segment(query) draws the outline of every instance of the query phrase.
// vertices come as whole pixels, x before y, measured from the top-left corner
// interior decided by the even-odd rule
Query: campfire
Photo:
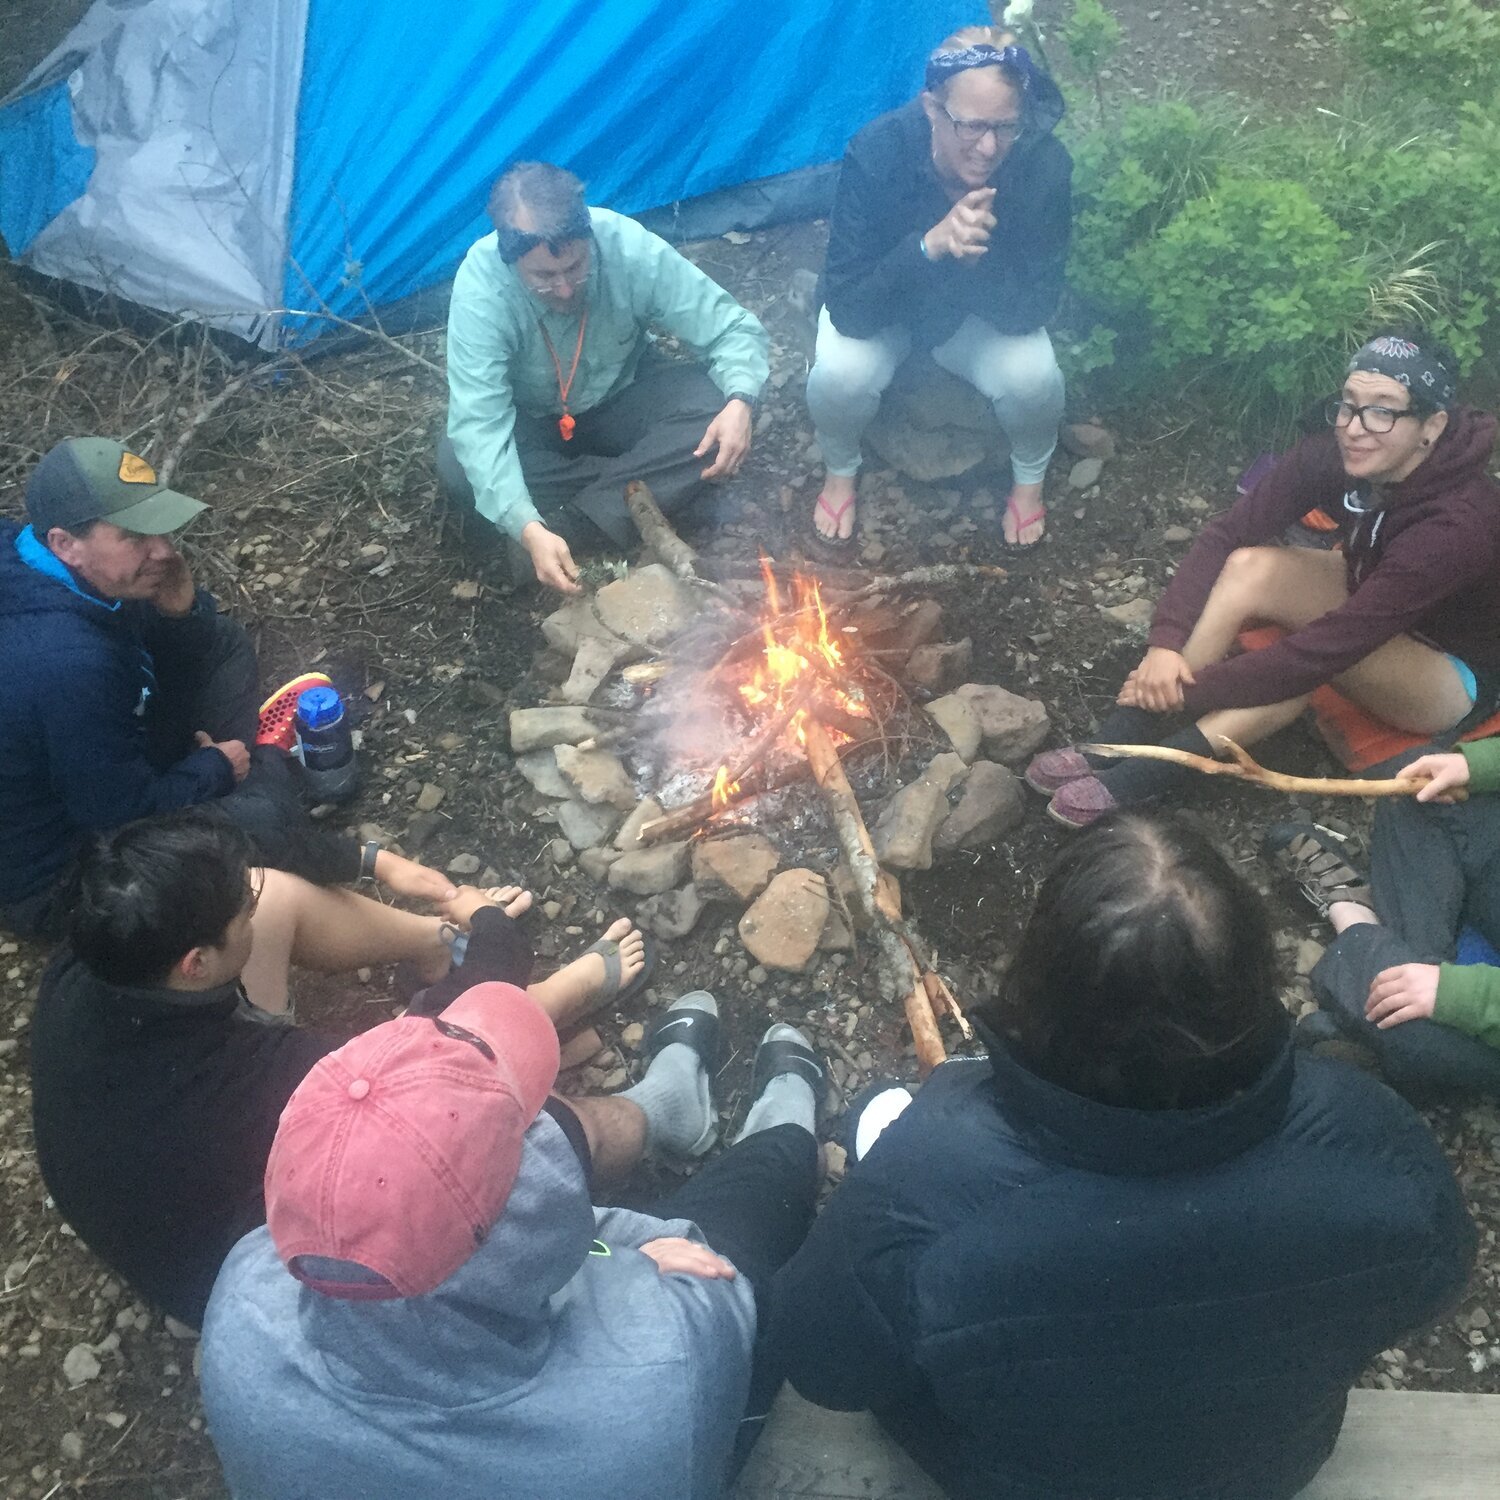
[[[615,890],[646,897],[639,918],[669,935],[688,931],[706,901],[743,905],[739,936],[758,963],[801,973],[822,949],[861,943],[884,995],[903,1004],[923,1073],[945,1057],[940,1021],[969,1036],[961,1006],[938,971],[937,957],[903,913],[896,873],[990,841],[1020,814],[1020,787],[1003,762],[1029,754],[1047,733],[1045,710],[994,685],[967,682],[972,643],[938,640],[943,611],[929,592],[977,573],[1003,578],[1002,570],[945,565],[886,578],[831,572],[816,576],[761,556],[751,569],[704,577],[695,555],[671,530],[641,485],[626,497],[650,549],[660,560],[561,609],[544,623],[556,689],[549,704],[511,713],[512,744],[523,772],[543,797],[582,862]],[[872,828],[860,803],[879,812]]]

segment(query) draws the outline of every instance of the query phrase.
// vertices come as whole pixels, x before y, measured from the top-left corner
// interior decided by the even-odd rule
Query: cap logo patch
[[[122,454],[118,472],[119,479],[125,483],[140,484],[157,484],[157,476],[155,470],[143,458],[127,451]]]

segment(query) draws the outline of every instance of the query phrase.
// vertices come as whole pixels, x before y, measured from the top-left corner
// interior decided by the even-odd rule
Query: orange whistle
[[[573,437],[576,424],[574,418],[571,414],[565,413],[559,418],[558,427],[563,441],[570,441]]]

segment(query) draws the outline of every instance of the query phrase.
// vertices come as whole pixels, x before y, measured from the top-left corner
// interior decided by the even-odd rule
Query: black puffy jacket
[[[1421,1117],[1383,1086],[1349,1066],[1294,1056],[1289,1047],[1253,1089],[1220,1106],[1191,1112],[1147,1112],[1105,1107],[1046,1083],[1005,1056],[944,1064],[839,1189],[776,1285],[769,1341],[799,1392],[826,1407],[870,1410],[952,1497],[1016,1496],[1031,1500],[1280,1500],[1302,1489],[1333,1449],[1351,1385],[1374,1354],[1443,1311],[1462,1293],[1477,1239],[1451,1171]]]

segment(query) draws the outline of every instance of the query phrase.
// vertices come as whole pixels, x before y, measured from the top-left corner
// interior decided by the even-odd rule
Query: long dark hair
[[[1062,1087],[1105,1104],[1147,1110],[1195,1108],[1216,1102],[1249,1085],[1282,1048],[1290,1019],[1276,996],[1273,940],[1262,901],[1206,838],[1176,816],[1130,812],[1113,815],[1070,844],[1047,875],[999,997],[979,1015],[1025,1068]]]

